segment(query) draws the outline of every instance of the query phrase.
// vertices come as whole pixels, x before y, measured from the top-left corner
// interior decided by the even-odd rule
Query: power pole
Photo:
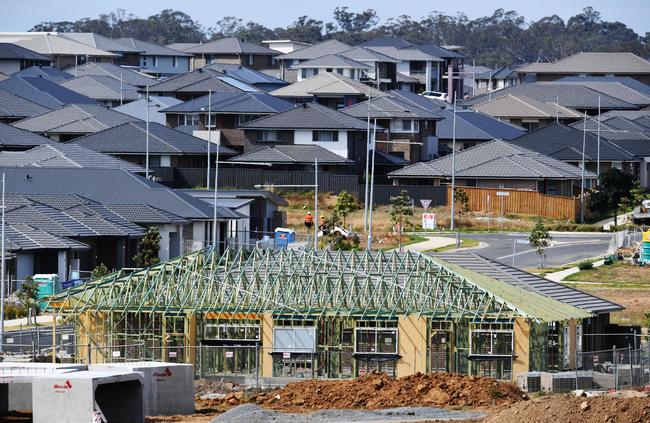
[[[581,165],[582,163],[581,176],[581,189],[580,193],[581,213],[580,217],[581,223],[584,223],[584,195],[585,173],[585,154],[586,132],[587,114],[585,110],[585,113],[583,131],[582,154],[582,158]]]
[[[451,219],[450,230],[453,231],[455,226],[454,223],[454,217],[455,209],[454,205],[455,183],[455,167],[456,133],[456,101],[457,97],[454,93],[453,106],[454,104],[453,113],[452,140],[452,167],[451,196]]]
[[[314,225],[314,252],[318,251],[318,231],[319,227],[318,204],[318,161],[316,156],[314,163],[315,169],[314,179],[315,201],[315,210],[314,217],[315,221],[313,227]]]
[[[3,172],[2,177],[2,204],[1,227],[1,237],[0,246],[1,250],[0,281],[0,352],[3,352],[4,334],[4,325],[5,315],[4,311],[5,299],[5,208],[5,175]]]
[[[208,115],[206,120],[208,129],[208,134],[207,157],[207,174],[206,181],[207,189],[211,189],[210,188],[211,152],[211,121],[211,90],[209,90],[208,99]]]
[[[147,84],[146,91],[146,102],[145,100],[146,108],[146,143],[145,160],[146,164],[145,169],[145,175],[148,180],[149,178],[149,106],[150,108],[149,99],[149,87]]]

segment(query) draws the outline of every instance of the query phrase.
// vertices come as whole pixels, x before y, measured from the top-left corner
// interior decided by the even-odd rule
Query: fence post
[[[87,364],[90,365],[91,363],[91,353],[92,351],[90,341],[87,345]]]
[[[614,344],[613,349],[613,361],[612,359],[614,366],[614,389],[618,391],[618,375],[617,356],[616,347]]]
[[[203,347],[204,346],[200,345],[198,347],[198,353],[199,373],[199,378],[202,379],[203,379],[204,375],[203,362],[203,355],[202,351]]]
[[[259,389],[259,342],[256,342],[255,347],[255,362],[256,376],[255,374],[256,380],[256,388]]]
[[[634,386],[633,366],[632,359],[632,348],[631,344],[628,344],[629,355],[630,369],[630,386]]]

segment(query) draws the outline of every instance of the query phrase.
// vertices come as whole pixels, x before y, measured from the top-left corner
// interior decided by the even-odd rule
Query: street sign
[[[420,201],[424,209],[428,209],[432,201],[431,199],[420,199]]]
[[[433,213],[423,213],[422,216],[422,226],[424,230],[435,230],[436,228],[435,214]]]
[[[499,191],[495,194],[500,197],[505,197],[509,196],[509,192]]]
[[[225,353],[225,357],[228,358],[233,358],[234,356],[234,352],[232,351],[226,351]]]
[[[289,352],[283,352],[283,359],[290,359],[291,357],[291,353]]]

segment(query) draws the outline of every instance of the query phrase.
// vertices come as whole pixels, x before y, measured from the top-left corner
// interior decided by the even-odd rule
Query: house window
[[[318,75],[319,71],[319,70],[320,69],[316,68],[314,70],[313,68],[313,73],[314,77],[316,75]]]
[[[354,354],[397,354],[398,352],[397,348],[398,340],[398,332],[396,328],[355,328],[355,344]]]
[[[326,68],[326,72],[331,73],[333,72],[333,69],[331,68]]]
[[[216,127],[216,125],[217,119],[216,114],[206,114],[205,117],[205,127],[208,128],[212,128]]]
[[[238,124],[241,125],[243,124],[251,121],[254,120],[260,116],[248,114],[240,114],[242,115],[238,115]]]
[[[352,69],[350,71],[350,77],[351,79],[355,79],[355,71],[356,70]]]
[[[260,341],[260,325],[242,324],[206,324],[204,327],[204,339],[208,340],[231,341]]]
[[[164,155],[160,156],[160,162],[159,166],[164,167],[171,167],[171,156],[167,155]]]
[[[479,356],[497,356],[510,357],[513,353],[513,330],[487,330],[481,329],[479,330],[472,330],[470,337],[470,355]]]
[[[302,68],[301,71],[301,75],[302,79],[306,79],[307,77],[307,70],[306,68]]]
[[[261,130],[259,141],[277,141],[279,140],[277,131],[275,130],[263,130],[262,132]]]
[[[178,58],[174,56],[173,58],[172,56],[172,65],[173,67],[177,67],[178,65],[178,60],[177,60]]]
[[[147,61],[148,57],[146,56],[142,56],[142,67],[146,68],[147,66]]]
[[[200,125],[200,121],[199,114],[187,114],[183,116],[185,116],[184,125],[191,126],[198,126]]]
[[[313,141],[316,142],[334,142],[338,141],[338,131],[313,131]]]
[[[391,131],[398,133],[415,133],[419,132],[419,123],[417,120],[405,119],[395,119],[392,123]]]
[[[254,55],[250,54],[248,55],[247,56],[247,65],[252,66],[254,65]]]
[[[343,75],[343,69],[341,68],[337,68],[336,70],[338,74]]]
[[[158,65],[158,58],[157,56],[153,56],[153,67],[157,67]]]
[[[421,74],[426,72],[426,62],[424,61],[411,61],[409,65],[410,74]]]

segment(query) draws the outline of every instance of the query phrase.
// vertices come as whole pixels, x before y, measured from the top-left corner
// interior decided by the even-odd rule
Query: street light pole
[[[207,189],[211,189],[210,188],[211,152],[211,121],[211,90],[209,90],[208,99],[208,116],[206,122],[207,122],[208,132],[207,158],[207,174],[206,181]]]
[[[364,231],[367,232],[368,228],[369,192],[369,177],[370,143],[370,96],[367,101],[367,135],[366,150],[365,173],[365,182],[364,205]]]
[[[454,105],[453,112],[452,140],[452,167],[451,196],[451,219],[450,230],[453,231],[455,226],[454,223],[455,209],[454,205],[455,201],[454,197],[455,191],[455,164],[456,130],[456,101],[457,97],[455,92],[454,94],[453,105]]]
[[[314,252],[318,251],[318,226],[319,226],[318,207],[318,161],[316,156],[314,163],[315,169],[314,180],[315,200],[314,227]]]
[[[580,196],[581,210],[580,217],[581,223],[584,223],[584,195],[585,173],[585,154],[586,132],[587,114],[585,110],[583,130],[582,155],[581,163],[582,167],[581,172],[581,187]]]
[[[4,336],[4,328],[5,312],[4,314],[5,304],[5,172],[2,175],[2,204],[0,244],[1,251],[0,280],[0,352],[3,352]]]
[[[597,130],[597,173],[596,171],[598,178],[600,175],[600,125],[601,115],[600,117],[601,111],[601,98],[599,95],[598,100],[598,109]]]
[[[145,159],[146,163],[145,170],[145,175],[146,179],[149,179],[149,106],[150,108],[149,99],[149,87],[147,84],[146,91],[146,102],[145,100],[146,106],[146,150],[145,155],[146,155]]]
[[[221,145],[217,144],[216,155],[214,183],[214,187],[213,220],[213,234],[212,238],[213,242],[213,249],[216,244],[218,249],[217,234],[217,217],[218,211],[217,213],[218,185],[218,179],[219,157],[219,149]],[[208,144],[210,146],[210,140]]]
[[[368,219],[367,246],[368,251],[371,251],[372,247],[372,235],[373,213],[374,186],[374,173],[375,167],[376,145],[375,141],[376,137],[376,133],[377,123],[375,118],[373,124],[372,149],[372,155],[371,174],[370,181],[371,179],[369,201],[368,207],[369,213]]]

